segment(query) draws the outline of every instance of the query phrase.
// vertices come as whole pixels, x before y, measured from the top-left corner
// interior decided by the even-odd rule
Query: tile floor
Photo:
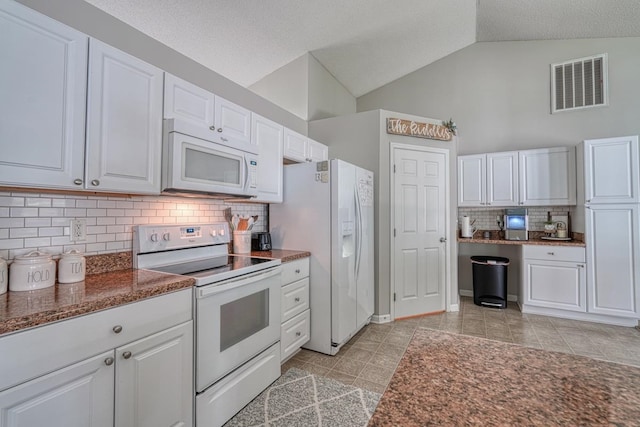
[[[386,324],[371,324],[364,328],[345,345],[336,356],[329,356],[304,349],[283,365],[283,372],[293,367],[338,380],[344,383],[380,393],[384,391],[407,347],[416,328],[423,327],[517,344],[525,346],[586,356],[598,359],[640,367],[640,329],[615,326],[534,315],[522,314],[515,303],[509,303],[508,309],[500,310],[475,306],[471,297],[461,297],[461,311],[398,321]]]

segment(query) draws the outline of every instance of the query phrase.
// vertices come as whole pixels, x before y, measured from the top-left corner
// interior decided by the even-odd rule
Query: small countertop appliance
[[[251,246],[252,250],[257,251],[268,251],[272,249],[271,238],[270,233],[266,232],[258,232],[252,233],[252,237]]]
[[[504,217],[505,231],[505,240],[528,240],[528,216],[527,209],[523,208],[517,208],[513,209],[506,209]]]

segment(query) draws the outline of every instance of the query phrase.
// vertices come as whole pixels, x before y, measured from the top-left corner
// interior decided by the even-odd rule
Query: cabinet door
[[[525,287],[524,304],[544,307],[583,312],[586,311],[586,284],[585,267],[583,263],[556,261],[547,261],[531,259],[524,259],[524,277]]]
[[[88,36],[81,33],[13,1],[2,1],[0,7],[0,104],[0,182],[5,185],[22,185],[42,187],[75,188],[82,185],[84,158],[84,140]]]
[[[518,152],[500,152],[498,153],[491,153],[486,155],[486,166],[487,170],[486,177],[486,204],[493,206],[518,206]]]
[[[598,205],[586,208],[586,221],[587,263],[589,269],[588,280],[588,312],[626,317],[640,317],[640,208],[636,205]]]
[[[584,147],[585,199],[588,204],[613,203],[640,203],[640,160],[638,136],[625,137],[594,140],[585,140]]]
[[[161,70],[136,58],[97,40],[91,39],[89,59],[89,76],[87,130],[86,187],[90,190],[158,194],[160,190],[161,136],[162,126],[163,75]]]
[[[116,426],[156,427],[161,426],[193,426],[193,406],[193,321],[185,323],[116,349],[116,383],[115,400]]]
[[[485,195],[486,191],[486,155],[480,155],[458,156],[458,206],[481,206],[485,205],[486,201]]]
[[[285,128],[284,133],[284,156],[285,158],[295,162],[307,162],[307,137],[297,133],[289,129]]]
[[[4,427],[32,427],[37,426],[60,427],[113,427],[114,360],[113,350],[99,355],[6,390],[0,393],[0,423]]]
[[[215,100],[215,110],[214,117],[215,125],[223,142],[240,143],[251,144],[251,113],[250,111],[216,95]]]
[[[321,161],[328,160],[328,147],[325,145],[311,139],[308,139],[307,152],[308,157],[310,162],[316,162]]]
[[[283,134],[284,130],[283,126],[262,117],[253,113],[252,122],[252,143],[258,146],[259,152],[258,177],[258,195],[256,201],[271,203],[281,203],[283,200]]]
[[[213,133],[216,130],[214,126],[214,105],[215,97],[213,93],[181,79],[168,73],[164,73],[164,118],[173,118],[185,120],[202,127],[210,128]]]
[[[561,147],[545,149],[519,151],[519,188],[520,206],[576,205],[576,180],[575,147]]]

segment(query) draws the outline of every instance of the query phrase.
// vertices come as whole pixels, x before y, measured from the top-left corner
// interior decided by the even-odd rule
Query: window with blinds
[[[608,105],[607,74],[607,54],[602,54],[576,59],[551,65],[551,113]]]

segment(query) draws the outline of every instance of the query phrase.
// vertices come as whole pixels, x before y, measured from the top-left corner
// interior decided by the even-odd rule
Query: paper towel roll
[[[475,230],[472,226],[472,224],[471,219],[467,216],[463,216],[461,222],[461,236],[466,238],[470,238],[473,237],[473,232],[474,234]]]

